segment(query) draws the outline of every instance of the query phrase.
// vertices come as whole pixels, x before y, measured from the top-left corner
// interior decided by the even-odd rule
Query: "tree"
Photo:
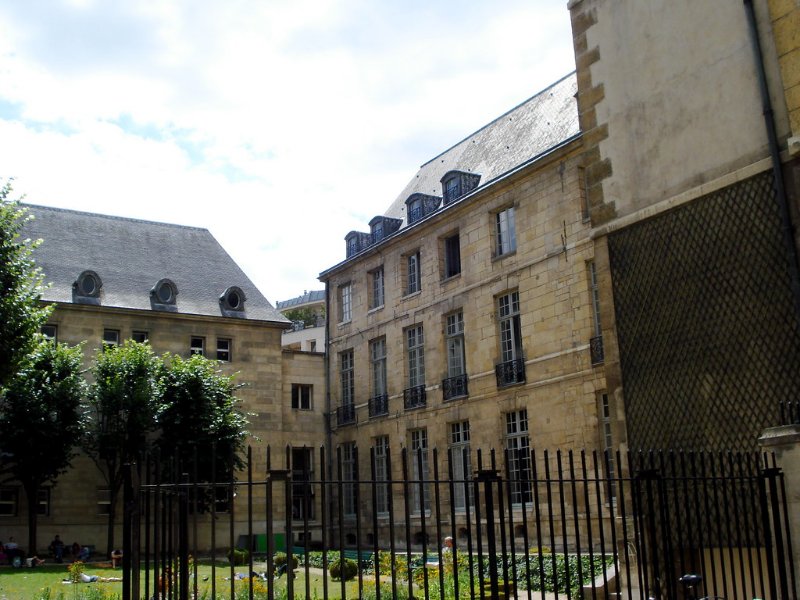
[[[89,424],[84,446],[87,453],[96,463],[108,486],[110,503],[108,518],[107,553],[111,552],[114,547],[114,529],[117,499],[124,480],[125,463],[136,463],[153,444],[161,402],[164,367],[163,361],[155,355],[149,345],[128,340],[123,346],[106,346],[97,354],[92,371],[94,378],[89,395]]]
[[[238,410],[239,401],[235,395],[236,385],[233,377],[220,373],[216,362],[197,355],[186,359],[176,356],[164,357],[170,363],[165,376],[163,395],[163,409],[160,415],[161,436],[158,443],[162,457],[179,460],[178,464],[189,465],[190,473],[200,481],[226,481],[235,476],[230,467],[237,469],[244,467],[242,455],[245,445],[248,423],[246,415]],[[199,509],[204,511],[215,498],[213,490],[204,490],[208,492],[197,499]],[[175,476],[179,473],[171,473],[168,466],[165,470],[168,475]]]
[[[42,277],[33,260],[32,252],[38,243],[20,239],[20,232],[26,212],[18,207],[18,202],[10,198],[12,190],[10,182],[0,185],[0,394],[11,377],[15,375],[28,354],[36,347],[36,335],[47,319],[51,308],[41,303]]]
[[[324,308],[316,309],[309,307],[301,307],[303,308],[289,309],[284,312],[285,317],[295,323],[302,323],[304,327],[316,327],[319,318],[324,318],[325,314]]]
[[[87,389],[82,374],[82,350],[80,346],[70,347],[64,344],[56,344],[39,337],[38,344],[6,388],[0,412],[0,437],[4,459],[0,472],[9,479],[19,481],[23,486],[27,500],[28,514],[29,549],[34,552],[37,546],[38,492],[47,482],[55,485],[57,478],[67,470],[76,454],[75,450],[83,434],[83,417],[81,413],[81,402]]]

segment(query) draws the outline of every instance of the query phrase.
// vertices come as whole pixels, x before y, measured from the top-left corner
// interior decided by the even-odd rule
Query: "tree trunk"
[[[28,522],[28,537],[27,556],[37,556],[37,543],[38,493],[39,485],[32,483],[23,484],[27,500]]]
[[[112,487],[109,491],[109,498],[110,502],[109,506],[108,521],[107,542],[106,557],[110,557],[111,553],[114,549],[115,527],[116,507],[118,494],[118,487],[116,490]]]

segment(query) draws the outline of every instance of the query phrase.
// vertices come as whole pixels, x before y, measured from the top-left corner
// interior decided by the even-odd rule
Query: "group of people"
[[[12,536],[9,541],[4,544],[0,541],[0,562],[6,562],[10,565],[20,567],[24,565],[31,568],[39,566],[46,561],[35,555],[26,556],[26,552],[21,548]],[[58,564],[63,562],[66,548],[59,535],[55,535],[48,548],[50,554]],[[81,546],[78,542],[74,542],[70,549],[71,556],[73,561],[86,561],[89,557],[91,552],[89,547]]]

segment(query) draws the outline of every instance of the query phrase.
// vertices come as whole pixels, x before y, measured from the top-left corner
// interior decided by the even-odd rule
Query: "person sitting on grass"
[[[112,567],[115,568],[122,563],[123,554],[122,550],[118,549],[114,549],[111,553]]]
[[[45,560],[38,558],[38,556],[33,556],[25,559],[26,566],[30,568],[34,568],[44,564]]]
[[[49,551],[54,558],[57,563],[62,563],[63,560],[64,544],[57,533],[53,540],[50,544],[48,548]]]

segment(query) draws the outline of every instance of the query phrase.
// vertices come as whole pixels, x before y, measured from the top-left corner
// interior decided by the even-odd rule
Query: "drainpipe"
[[[325,281],[325,321],[324,354],[325,386],[325,456],[327,464],[320,466],[327,470],[327,480],[332,481],[332,464],[331,460],[332,444],[331,414],[331,401],[330,384],[331,380],[330,367],[331,364],[329,348],[330,338],[329,329],[331,320],[330,308],[329,281]],[[327,546],[327,540],[324,539],[328,532],[323,532],[323,541]],[[325,506],[321,509],[326,512],[329,508]],[[328,523],[332,522],[328,519]]]
[[[785,189],[783,174],[772,106],[768,88],[754,5],[752,0],[743,0],[746,12],[751,40],[755,57],[755,64],[757,73],[770,154],[781,216],[783,236],[787,251],[789,260],[790,283],[793,295],[796,315],[800,324],[800,264],[794,238],[788,200]]]

